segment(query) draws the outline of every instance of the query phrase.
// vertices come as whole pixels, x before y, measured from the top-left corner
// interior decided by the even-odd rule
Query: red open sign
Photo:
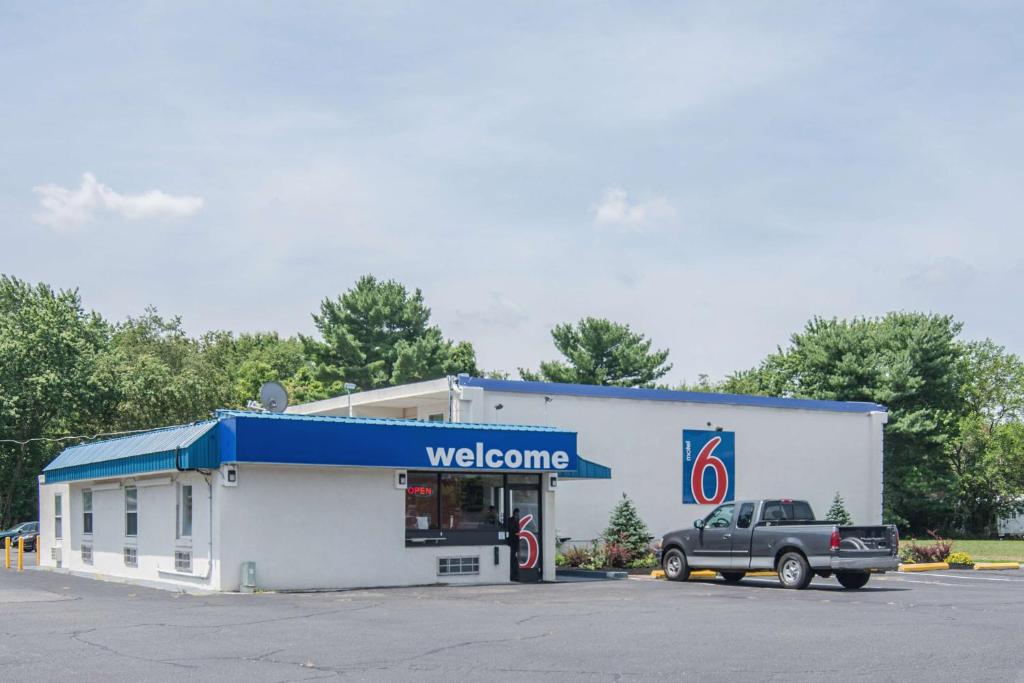
[[[434,492],[432,487],[426,486],[408,486],[407,491],[408,495],[422,497],[427,497],[432,496]]]

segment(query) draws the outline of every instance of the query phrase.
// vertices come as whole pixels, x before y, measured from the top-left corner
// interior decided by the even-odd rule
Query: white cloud
[[[55,184],[51,184],[35,187],[34,191],[39,197],[41,210],[35,215],[36,222],[58,229],[74,228],[92,221],[97,213],[105,211],[130,220],[164,217],[182,217],[192,215],[204,205],[202,197],[169,195],[160,190],[152,190],[136,195],[121,194],[99,182],[93,174],[85,173],[78,189],[68,189]]]
[[[601,200],[594,208],[594,221],[596,225],[623,228],[634,230],[640,230],[659,220],[670,218],[675,215],[675,210],[672,204],[663,197],[653,197],[644,201],[630,203],[628,194],[623,188],[613,187],[607,189]]]

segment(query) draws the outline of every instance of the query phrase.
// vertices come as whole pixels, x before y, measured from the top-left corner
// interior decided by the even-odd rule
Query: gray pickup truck
[[[730,502],[719,506],[704,518],[695,520],[694,528],[672,531],[654,543],[667,579],[685,581],[693,568],[717,570],[726,582],[739,582],[748,571],[774,570],[785,588],[806,589],[815,574],[827,578],[834,574],[843,587],[852,589],[861,588],[868,582],[871,573],[898,569],[898,533],[894,525],[862,526],[838,526],[832,522],[815,520],[811,507],[806,501],[787,499],[767,499]]]

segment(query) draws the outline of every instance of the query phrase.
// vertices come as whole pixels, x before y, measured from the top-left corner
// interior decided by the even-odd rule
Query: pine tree
[[[611,514],[609,524],[603,534],[603,539],[606,544],[614,544],[626,548],[629,552],[630,558],[642,557],[647,554],[649,544],[652,539],[647,526],[640,516],[635,506],[624,492],[623,498],[616,506]]]
[[[852,517],[845,507],[845,501],[838,491],[836,492],[830,508],[827,513],[825,519],[836,523],[841,526],[848,526],[853,524]]]

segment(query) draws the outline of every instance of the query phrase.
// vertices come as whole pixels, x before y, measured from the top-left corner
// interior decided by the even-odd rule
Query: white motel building
[[[64,571],[214,591],[309,589],[554,580],[556,537],[582,543],[599,537],[615,504],[627,493],[655,535],[688,525],[722,502],[740,498],[789,497],[808,499],[820,515],[839,491],[857,524],[881,522],[884,406],[871,404],[500,380],[461,376],[363,392],[291,407],[284,413],[218,410],[213,419],[67,448],[39,475],[41,564]]]

